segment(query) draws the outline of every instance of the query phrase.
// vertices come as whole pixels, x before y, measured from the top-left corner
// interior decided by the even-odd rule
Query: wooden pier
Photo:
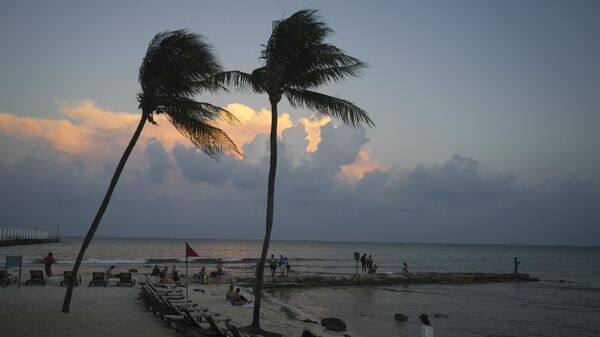
[[[16,239],[4,240],[0,240],[0,247],[3,246],[27,245],[38,244],[52,243],[56,243],[60,242],[60,238],[48,238],[44,239]]]

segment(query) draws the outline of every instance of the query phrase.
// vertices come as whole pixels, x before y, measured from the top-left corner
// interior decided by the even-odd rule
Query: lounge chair
[[[93,286],[91,285],[97,286],[103,285],[105,288],[107,284],[106,285],[105,273],[103,272],[93,272],[92,275],[92,280],[89,284],[89,287]]]
[[[17,283],[17,277],[15,276],[11,278],[11,274],[9,272],[8,274],[6,270],[0,270],[0,284],[4,285],[7,280],[8,280],[7,284],[9,285],[12,283]]]
[[[119,281],[117,282],[117,286],[128,285],[132,287],[135,285],[135,280],[133,280],[132,275],[131,273],[121,273],[119,276]]]
[[[215,318],[215,315],[210,313],[211,312],[208,312],[203,315],[203,317],[210,326],[213,331],[214,332],[215,332],[217,336],[226,337],[227,337],[227,333],[228,329],[224,324],[232,319],[221,316],[216,316]]]
[[[231,321],[225,321],[225,324],[229,330],[229,333],[234,337],[262,337],[262,335],[248,334],[244,332],[240,331],[240,329],[239,325]]]
[[[43,286],[46,282],[44,278],[44,272],[41,270],[30,270],[30,280],[26,280],[26,285],[32,285],[37,283],[42,285]]]
[[[60,286],[67,285],[68,285],[69,282],[72,274],[72,271],[64,271],[63,274],[63,279],[60,283]],[[77,280],[76,278],[75,285],[78,286],[81,282],[81,276],[78,275]]]

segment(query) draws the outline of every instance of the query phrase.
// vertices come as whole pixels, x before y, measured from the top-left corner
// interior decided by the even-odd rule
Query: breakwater
[[[321,275],[317,274],[307,275],[291,275],[285,278],[276,278],[274,283],[270,276],[265,274],[265,279],[264,288],[295,288],[333,286],[377,286],[407,284],[462,284],[485,283],[514,282],[525,282],[540,281],[536,278],[531,277],[527,274],[501,273],[449,273],[427,272],[405,274],[401,273],[393,274],[335,274]],[[254,277],[248,278],[241,277],[237,279],[237,284],[245,284],[252,287],[256,281]]]

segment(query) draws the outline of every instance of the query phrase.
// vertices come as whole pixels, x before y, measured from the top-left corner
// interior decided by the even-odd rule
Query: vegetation
[[[348,55],[342,50],[333,45],[323,42],[333,32],[319,16],[317,10],[301,10],[282,21],[274,23],[272,33],[260,56],[263,66],[256,69],[250,74],[239,71],[231,71],[223,73],[218,77],[220,82],[237,88],[241,90],[250,89],[257,93],[267,93],[271,107],[270,154],[266,224],[266,229],[258,272],[252,325],[248,329],[254,332],[263,332],[260,325],[261,296],[265,263],[268,251],[273,223],[275,182],[277,162],[277,139],[278,103],[285,96],[293,108],[301,107],[317,111],[324,115],[341,119],[344,123],[353,126],[364,124],[375,126],[366,112],[349,101],[327,95],[312,90],[332,82],[340,82],[346,78],[359,76],[365,64],[359,60]]]
[[[62,312],[68,313],[77,274],[86,250],[92,239],[108,206],[114,189],[129,157],[141,133],[146,121],[156,125],[153,115],[164,114],[179,131],[186,136],[200,149],[215,160],[222,154],[239,154],[239,150],[225,132],[213,125],[213,120],[221,118],[228,122],[238,121],[231,113],[219,107],[206,103],[195,101],[193,96],[206,91],[212,92],[222,88],[214,80],[214,76],[221,68],[210,47],[202,41],[202,37],[184,30],[159,32],[151,41],[139,71],[139,80],[142,91],[138,94],[139,108],[142,112],[140,121],[116,169],[104,198],[84,240],[73,268],[63,305]]]

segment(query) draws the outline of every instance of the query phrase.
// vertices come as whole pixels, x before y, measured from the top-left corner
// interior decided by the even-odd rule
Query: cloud
[[[599,245],[600,231],[600,190],[594,182],[575,175],[552,177],[535,184],[518,183],[513,174],[494,170],[475,158],[464,155],[455,155],[439,164],[423,164],[407,169],[396,165],[386,166],[369,157],[366,129],[334,126],[331,122],[312,118],[296,123],[292,121],[280,131],[276,188],[274,239],[450,242]],[[265,113],[241,106],[242,125],[251,125],[255,129],[239,135],[245,155],[243,160],[224,157],[218,163],[192,147],[170,126],[150,127],[124,170],[98,235],[260,239],[264,233],[264,223],[268,166],[268,130],[264,124]],[[0,162],[0,189],[11,193],[0,193],[0,213],[5,224],[31,224],[52,230],[60,223],[62,232],[68,235],[83,235],[102,198],[119,156],[139,117],[134,114],[108,112],[89,104],[64,110],[66,118],[60,121],[1,114],[0,119],[1,131],[42,139],[42,144],[15,162]],[[100,159],[96,170],[86,170],[90,154],[77,146],[89,147]],[[73,141],[64,140],[62,132],[72,132]],[[315,144],[314,151],[306,149],[311,144]],[[45,129],[58,127],[61,132]],[[110,117],[116,120],[109,122],[103,120]]]

